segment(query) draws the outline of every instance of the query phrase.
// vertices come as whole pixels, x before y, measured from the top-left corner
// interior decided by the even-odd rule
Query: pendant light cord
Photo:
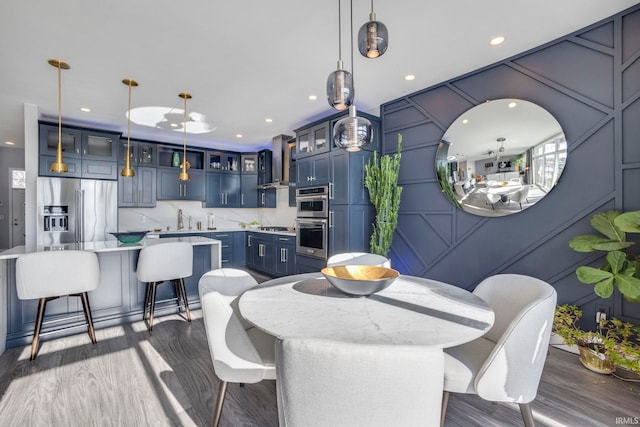
[[[58,141],[60,145],[61,143],[61,90],[61,62],[59,61],[57,65],[58,71]]]
[[[339,47],[339,61],[343,60],[342,59],[341,48],[341,0],[338,0],[339,21],[339,39],[338,43]]]
[[[371,13],[375,12],[374,11],[374,9],[373,0],[371,0]]]
[[[354,68],[353,43],[354,45],[353,28],[353,0],[350,0],[350,39],[351,70],[354,92],[355,90],[355,83],[354,74],[355,76]]]

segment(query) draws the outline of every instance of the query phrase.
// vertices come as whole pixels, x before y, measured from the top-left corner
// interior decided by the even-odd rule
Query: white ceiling
[[[325,87],[328,74],[335,70],[338,57],[338,2],[313,0],[214,1],[210,0],[2,0],[0,7],[0,56],[3,62],[0,83],[0,146],[10,140],[23,147],[23,104],[36,104],[43,117],[57,119],[57,70],[46,62],[53,57],[66,61],[72,68],[62,72],[62,112],[64,121],[126,132],[127,88],[120,80],[133,77],[141,85],[132,91],[132,107],[155,106],[182,109],[182,101],[177,94],[185,91],[193,94],[186,111],[202,113],[216,130],[188,137],[188,144],[248,151],[269,146],[272,137],[281,133],[292,134],[295,128],[334,112],[326,102]],[[378,20],[386,24],[390,35],[389,49],[380,59],[365,59],[355,52],[355,103],[359,110],[378,115],[380,104],[520,53],[591,24],[638,3],[634,0],[541,0],[524,2],[509,0],[457,0],[453,1],[379,0],[373,3]],[[182,143],[182,132],[132,125],[131,137]],[[349,1],[342,0],[343,56],[346,69],[351,69],[349,55]],[[368,18],[370,1],[353,0],[354,33]],[[506,43],[493,48],[487,42],[496,35],[505,35]],[[409,72],[417,77],[413,82],[403,80]],[[79,111],[82,106],[92,108],[90,114]],[[313,102],[306,98],[312,93],[319,97]]]

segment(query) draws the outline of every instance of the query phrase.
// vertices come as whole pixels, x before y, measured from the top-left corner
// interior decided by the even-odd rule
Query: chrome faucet
[[[177,228],[178,230],[182,230],[184,227],[183,220],[183,216],[182,209],[179,209],[178,214],[178,221]]]

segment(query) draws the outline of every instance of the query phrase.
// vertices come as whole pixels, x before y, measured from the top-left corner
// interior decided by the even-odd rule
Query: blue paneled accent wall
[[[568,36],[490,66],[381,105],[384,153],[395,152],[398,132],[403,135],[403,152],[399,183],[404,187],[398,225],[390,254],[393,266],[403,273],[444,281],[471,290],[485,277],[500,273],[517,273],[535,276],[553,284],[557,290],[559,303],[576,303],[585,310],[584,319],[594,319],[596,309],[605,307],[612,315],[636,322],[640,321],[640,304],[630,304],[617,294],[605,301],[594,295],[592,286],[580,283],[575,276],[575,268],[585,264],[599,266],[602,260],[596,253],[576,253],[566,244],[573,236],[593,232],[588,220],[597,212],[609,210],[639,210],[640,204],[640,5]],[[465,111],[488,100],[501,98],[518,98],[536,103],[554,115],[563,128],[568,144],[567,164],[559,183],[546,197],[530,208],[511,216],[492,218],[475,216],[455,208],[442,193],[436,175],[434,160],[438,144],[449,125]]]

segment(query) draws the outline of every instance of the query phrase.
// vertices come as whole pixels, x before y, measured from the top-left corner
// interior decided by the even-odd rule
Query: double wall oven
[[[296,190],[296,204],[297,212],[296,227],[297,231],[296,244],[296,253],[298,254],[321,259],[327,259],[328,254],[329,220],[329,193],[328,186],[319,186],[315,187],[301,188]]]

